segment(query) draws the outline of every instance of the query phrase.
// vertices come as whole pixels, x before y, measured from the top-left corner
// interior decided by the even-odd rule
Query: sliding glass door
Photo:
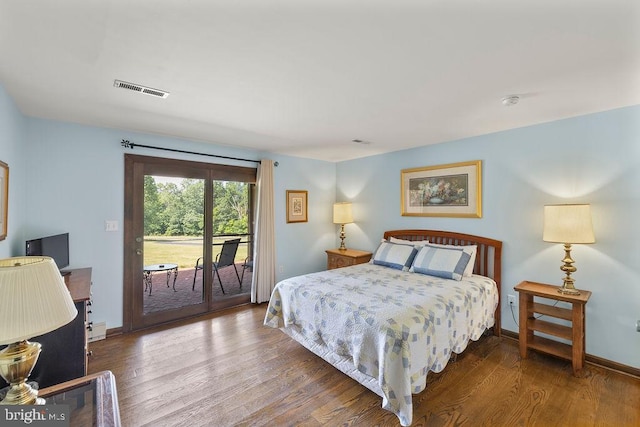
[[[202,304],[205,300],[202,287],[195,287],[196,264],[202,267],[201,261],[204,255],[205,179],[201,179],[155,175],[144,175],[143,280],[144,284],[143,301],[143,316],[164,311],[178,310],[182,312],[185,307]]]
[[[125,155],[125,201],[124,290],[124,331],[134,330],[247,302],[250,298],[253,209],[253,191],[255,184],[255,169],[132,155]]]

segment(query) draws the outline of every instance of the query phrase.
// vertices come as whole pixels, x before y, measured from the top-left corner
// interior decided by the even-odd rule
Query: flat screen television
[[[53,258],[56,264],[59,269],[66,268],[69,264],[69,233],[64,233],[62,234],[54,235],[26,241],[26,250],[25,252],[27,256],[47,256]]]

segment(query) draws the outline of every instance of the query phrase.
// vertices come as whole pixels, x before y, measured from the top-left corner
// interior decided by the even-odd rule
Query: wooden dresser
[[[87,375],[88,355],[88,331],[91,326],[88,318],[91,302],[91,268],[71,269],[64,279],[79,314],[70,323],[58,329],[43,335],[31,338],[30,341],[37,342],[43,346],[37,362],[29,378],[30,381],[36,381],[40,388],[47,387]],[[6,386],[6,382],[0,377],[0,388]]]
[[[332,269],[365,263],[367,263],[373,254],[371,252],[349,249],[344,250],[334,249],[326,250],[327,256],[327,269]]]

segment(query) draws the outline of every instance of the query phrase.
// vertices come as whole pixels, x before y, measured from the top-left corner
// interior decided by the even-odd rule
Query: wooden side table
[[[574,376],[583,368],[585,359],[585,307],[588,300],[591,295],[590,291],[580,290],[580,295],[571,295],[559,293],[556,286],[528,281],[524,281],[513,288],[519,292],[519,344],[521,357],[526,359],[529,348],[572,361]],[[563,301],[572,304],[572,309],[558,307],[533,301],[535,296],[558,301]],[[572,322],[570,327],[536,318],[535,313]],[[571,342],[570,345],[534,334],[534,331],[561,338]]]
[[[370,260],[372,253],[370,252],[351,249],[342,250],[336,249],[326,250],[327,256],[327,269],[332,269],[354,265],[366,263]]]
[[[69,426],[121,427],[121,423],[115,378],[111,371],[103,371],[39,390],[38,395],[47,401],[42,408],[55,409],[56,405],[66,405],[69,410],[67,421]]]

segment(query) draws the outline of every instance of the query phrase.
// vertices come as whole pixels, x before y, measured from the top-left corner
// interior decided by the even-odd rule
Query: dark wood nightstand
[[[372,254],[371,252],[349,249],[343,250],[335,249],[326,250],[327,256],[327,269],[332,269],[349,266],[366,263],[370,260]]]
[[[583,368],[585,359],[585,307],[588,300],[591,295],[590,291],[580,290],[580,295],[571,295],[559,293],[557,286],[533,282],[524,281],[513,288],[519,292],[519,344],[521,357],[526,359],[529,348],[572,361],[574,376]],[[567,302],[573,305],[571,309],[534,302],[534,297],[538,297]],[[570,327],[536,318],[535,313],[572,322]],[[567,344],[540,336],[534,335],[534,331],[561,338],[572,343]]]

